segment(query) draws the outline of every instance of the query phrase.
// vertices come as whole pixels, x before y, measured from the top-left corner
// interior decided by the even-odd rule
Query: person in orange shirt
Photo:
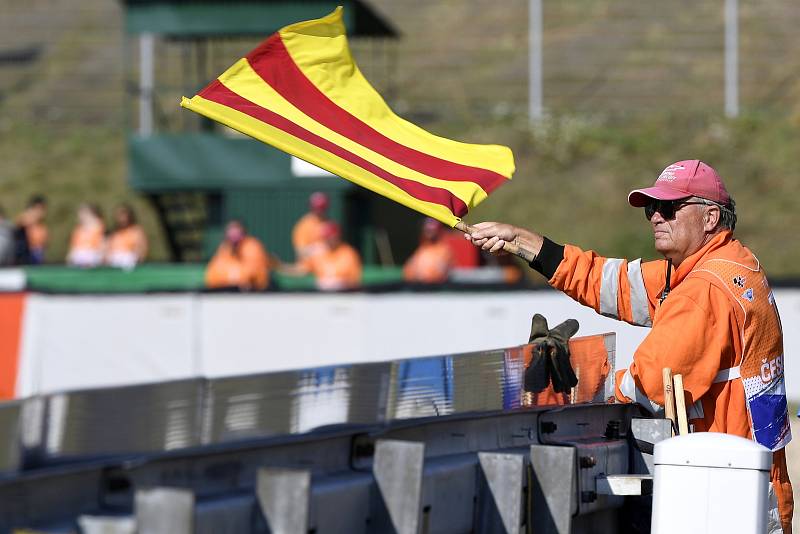
[[[427,284],[439,284],[447,281],[449,272],[452,266],[453,258],[451,249],[444,238],[444,227],[440,222],[432,218],[426,218],[423,223],[419,246],[405,264],[403,271],[404,280],[407,282]]]
[[[295,225],[292,232],[292,243],[294,248],[296,261],[300,262],[307,258],[325,250],[324,240],[322,236],[322,228],[327,221],[328,223],[327,212],[329,205],[329,198],[325,193],[319,192],[315,192],[309,198],[309,205],[310,211],[301,218]]]
[[[452,267],[460,269],[473,269],[479,267],[481,259],[479,251],[463,238],[463,233],[453,229],[448,229],[443,236],[443,240],[447,243],[451,250],[452,260]]]
[[[66,260],[69,265],[86,268],[95,267],[101,264],[103,258],[105,226],[100,208],[94,204],[84,203],[78,208],[78,223],[72,232],[69,249]]]
[[[147,236],[137,222],[135,214],[131,206],[127,204],[117,206],[114,213],[115,227],[107,241],[105,261],[108,266],[131,269],[146,257],[148,248]]]
[[[633,207],[643,207],[654,235],[655,249],[667,259],[647,262],[607,258],[571,245],[558,245],[537,233],[510,225],[481,222],[471,237],[473,244],[496,254],[506,242],[516,242],[536,255],[530,266],[547,276],[549,284],[603,315],[652,329],[635,353],[630,368],[617,371],[616,396],[620,402],[636,402],[652,412],[660,411],[664,403],[662,369],[667,367],[683,375],[688,416],[696,431],[722,432],[754,440],[773,451],[767,531],[791,534],[793,509],[792,487],[787,470],[785,448],[791,438],[785,394],[783,340],[778,310],[763,269],[753,253],[733,236],[736,220],[735,204],[715,170],[699,160],[683,160],[666,167],[651,188],[633,190],[627,200]]]
[[[213,289],[228,288],[237,288],[241,290],[263,290],[267,288],[269,283],[269,257],[264,247],[257,238],[247,235],[243,222],[238,220],[231,220],[226,226],[224,238],[208,265],[206,270],[205,277],[206,286]]]
[[[41,195],[34,195],[30,199],[25,210],[19,215],[16,222],[18,227],[24,230],[24,237],[27,242],[27,260],[23,263],[38,264],[43,263],[47,244],[49,239],[48,229],[44,221],[47,211],[47,203],[45,197]]]
[[[317,288],[325,291],[354,289],[361,285],[362,266],[359,254],[353,247],[342,241],[340,228],[337,223],[330,221],[323,225],[321,232],[324,241],[325,249],[321,252],[308,257],[294,266],[285,267],[284,271],[288,274],[302,275],[311,274],[315,275]]]

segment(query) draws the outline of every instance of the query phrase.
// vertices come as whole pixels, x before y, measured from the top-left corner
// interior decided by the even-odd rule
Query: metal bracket
[[[257,473],[256,491],[259,505],[272,532],[287,534],[304,534],[308,531],[309,499],[311,480],[311,474],[310,470],[281,468],[260,468]]]
[[[603,495],[626,496],[637,495],[652,495],[653,483],[653,475],[606,475],[596,477],[596,490],[598,494]]]
[[[633,418],[630,424],[630,432],[629,436],[632,442],[632,473],[654,474],[654,460],[653,453],[655,444],[672,436],[672,432],[671,421],[664,419],[649,419]]]
[[[575,497],[577,488],[576,450],[569,446],[532,445],[530,449],[530,455],[532,471],[532,486],[529,490],[532,494],[532,507],[535,516],[527,518],[534,534],[571,534],[572,515],[578,510]]]
[[[191,490],[159,487],[145,490],[138,490],[135,495],[135,514],[138,534],[191,534],[194,530],[194,511],[195,499],[194,494]]]
[[[524,454],[483,452],[478,452],[478,458],[483,480],[479,490],[483,495],[477,500],[480,505],[478,532],[498,532],[518,534],[522,523],[522,507],[524,483],[524,476],[527,462]]]
[[[420,522],[420,516],[423,468],[425,447],[425,443],[394,440],[377,440],[375,446],[373,473],[386,514],[376,514],[379,524],[386,523],[398,534],[417,534]]]

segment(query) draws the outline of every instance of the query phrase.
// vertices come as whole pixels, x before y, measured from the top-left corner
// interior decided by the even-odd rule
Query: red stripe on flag
[[[286,99],[313,119],[340,134],[407,167],[432,177],[452,181],[467,181],[476,183],[488,194],[507,180],[504,176],[492,171],[448,161],[419,151],[401,144],[385,136],[332,101],[309,80],[293,60],[280,36],[277,32],[248,54],[247,59],[254,70],[271,86]]]
[[[370,162],[323,138],[301,127],[287,119],[242,97],[226,87],[216,79],[200,93],[203,98],[231,108],[277,128],[291,135],[329,152],[369,172],[398,187],[419,200],[440,204],[448,209],[457,216],[461,217],[467,213],[468,209],[465,203],[446,189],[429,186],[415,181],[395,176]]]

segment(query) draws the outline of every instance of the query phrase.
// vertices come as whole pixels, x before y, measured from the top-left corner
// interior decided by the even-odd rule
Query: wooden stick
[[[503,250],[509,253],[517,256],[523,259],[528,263],[532,262],[537,256],[531,251],[519,246],[517,243],[504,242]],[[455,227],[458,230],[471,236],[476,229],[473,227],[462,221],[458,221]]]
[[[671,421],[673,435],[675,435],[677,427],[675,403],[675,398],[673,390],[673,382],[671,368],[665,367],[662,371],[662,376],[664,395],[664,400],[665,418]]]
[[[685,400],[685,396],[682,378],[682,374],[676,374],[673,379],[674,383],[674,391],[678,424],[679,434],[684,435],[689,433],[687,414]]]

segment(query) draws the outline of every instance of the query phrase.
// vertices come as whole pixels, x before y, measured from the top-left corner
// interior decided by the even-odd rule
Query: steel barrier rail
[[[151,384],[82,390],[38,396],[0,405],[0,451],[10,451],[0,459],[0,473],[84,458],[113,455],[136,455],[253,438],[304,433],[322,426],[383,423],[410,418],[511,410],[552,403],[605,402],[614,392],[614,333],[573,339],[573,360],[578,377],[595,375],[596,384],[584,392],[581,383],[569,397],[546,392],[538,399],[523,391],[522,382],[526,357],[530,358],[530,345],[481,352],[360,364],[347,364],[291,371],[213,379],[200,378]]]
[[[590,404],[554,408],[541,407],[523,411],[424,418],[381,425],[324,429],[301,435],[273,437],[164,452],[133,458],[67,464],[29,472],[0,481],[0,531],[14,527],[38,528],[53,532],[74,532],[75,525],[102,521],[120,528],[102,532],[124,532],[132,524],[169,522],[169,515],[182,509],[152,505],[152,492],[159,490],[179,491],[175,498],[187,505],[192,524],[171,534],[196,533],[327,532],[619,532],[620,525],[633,520],[621,497],[604,495],[597,481],[602,477],[633,473],[641,453],[632,443],[632,424],[663,421],[633,419],[640,414],[636,405]],[[668,427],[664,426],[661,438],[668,436]]]
[[[0,531],[6,526],[83,525],[84,531],[105,520],[98,515],[121,515],[120,526],[144,521],[154,499],[148,491],[164,487],[181,488],[184,493],[158,493],[190,507],[195,532],[266,532],[268,518],[289,509],[281,499],[291,488],[308,507],[294,510],[295,519],[322,532],[380,532],[388,525],[399,531],[457,532],[466,530],[495,531],[497,526],[533,520],[529,509],[509,506],[520,494],[558,479],[558,470],[572,484],[566,491],[569,508],[555,514],[563,522],[595,513],[614,521],[621,499],[597,494],[597,477],[646,471],[647,464],[625,438],[636,407],[603,404],[613,392],[614,335],[600,336],[601,361],[580,358],[581,349],[573,350],[578,376],[588,376],[589,369],[606,369],[593,387],[554,400],[579,405],[553,409],[553,395],[535,399],[521,389],[527,346],[477,353],[321,368],[211,380],[201,379],[56,394],[0,405],[0,426],[15,436],[0,484]],[[584,468],[584,476],[564,469],[585,449],[601,468]],[[448,520],[448,509],[464,512],[459,521]],[[417,492],[421,509],[405,502]],[[549,478],[544,475],[553,465],[563,465]],[[508,483],[509,477],[523,479],[522,487]],[[497,502],[498,483],[503,487],[503,503]],[[547,490],[536,498],[545,499],[553,492]],[[403,465],[418,466],[409,472]]]
[[[654,441],[668,437],[670,428],[660,420],[633,419],[639,412],[635,405],[587,405],[550,409],[544,407],[508,413],[451,416],[396,422],[383,426],[331,429],[298,435],[172,451],[126,460],[108,459],[103,462],[74,464],[28,473],[0,483],[0,528],[14,526],[47,528],[49,532],[73,532],[75,524],[110,524],[121,529],[101,532],[127,532],[130,525],[169,521],[163,506],[150,506],[154,492],[170,490],[192,522],[186,529],[169,532],[319,532],[619,532],[619,526],[635,520],[631,512],[642,508],[622,508],[622,498],[607,495],[600,482],[612,476],[635,472],[644,455],[632,444],[637,440]]]

